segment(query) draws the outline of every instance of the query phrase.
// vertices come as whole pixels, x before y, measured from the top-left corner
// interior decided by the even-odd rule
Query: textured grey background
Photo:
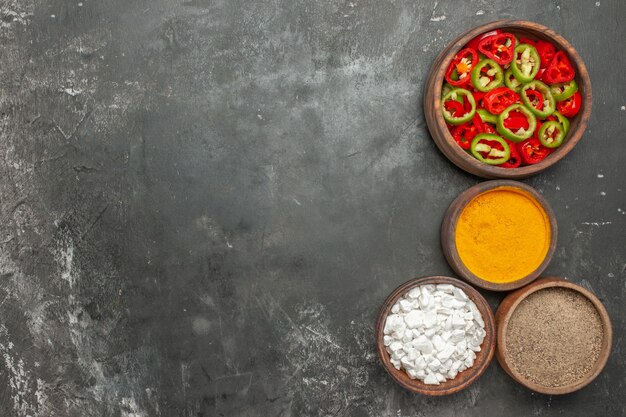
[[[478,1],[354,0],[350,1],[208,0],[72,0],[0,0],[0,412],[1,416],[424,416],[625,416],[625,351],[622,333],[626,316],[626,211],[624,158],[626,5],[620,1]],[[421,100],[426,73],[439,50],[457,34],[477,24],[505,17],[523,18],[549,25],[569,39],[589,66],[595,100],[587,134],[570,156],[547,172],[525,181],[543,192],[558,216],[561,240],[548,273],[565,276],[593,290],[604,301],[616,329],[613,353],[605,372],[584,391],[561,398],[533,394],[511,381],[494,361],[485,375],[468,390],[446,398],[425,398],[404,392],[387,376],[375,357],[372,328],[378,307],[391,290],[412,276],[451,273],[439,248],[439,228],[444,210],[458,193],[479,181],[452,166],[434,147],[423,121]],[[494,308],[502,296],[488,294]]]

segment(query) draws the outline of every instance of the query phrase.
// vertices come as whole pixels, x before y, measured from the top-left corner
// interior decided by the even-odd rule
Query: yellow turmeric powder
[[[463,210],[458,220],[455,238],[458,253],[465,266],[474,274],[484,280],[496,283],[506,283],[518,280],[533,272],[544,260],[550,246],[550,225],[548,217],[540,203],[528,193],[512,187],[500,187],[481,194],[470,201]]]

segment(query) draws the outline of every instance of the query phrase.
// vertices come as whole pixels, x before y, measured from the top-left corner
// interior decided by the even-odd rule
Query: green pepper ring
[[[445,82],[442,87],[442,92],[441,94],[442,98],[455,88],[449,84],[450,83]]]
[[[498,117],[496,129],[502,136],[514,142],[521,142],[531,137],[536,129],[536,117],[529,109],[521,104],[513,104],[505,109]],[[519,135],[504,126],[504,122],[511,111],[518,111],[524,115],[528,119],[529,126],[525,133]]]
[[[510,157],[510,148],[508,144],[505,140],[498,136],[494,134],[486,133],[480,133],[473,138],[471,145],[470,150],[473,156],[480,161],[490,165],[500,165],[508,161]],[[505,155],[499,158],[495,159],[486,159],[475,149],[478,144],[482,139],[499,142],[504,148]]]
[[[462,88],[457,88],[450,91],[442,97],[441,103],[442,113],[444,118],[449,124],[454,125],[459,125],[467,122],[471,120],[474,116],[476,112],[476,103],[474,98],[471,92]],[[465,96],[468,100],[472,107],[471,111],[461,117],[455,117],[450,114],[445,108],[445,102],[449,100],[456,100],[456,98],[452,98],[452,94],[459,94]]]
[[[478,62],[474,67],[471,72],[471,82],[474,87],[479,91],[483,92],[487,92],[502,85],[504,77],[502,67],[494,61],[490,59],[485,59]],[[488,65],[492,68],[491,69],[495,70],[494,79],[489,82],[486,86],[482,86],[479,81],[481,76],[480,74],[483,67]]]
[[[522,86],[522,84],[520,81],[516,79],[512,72],[512,70],[510,66],[504,73],[504,82],[505,86],[514,91],[518,93]],[[513,78],[512,80],[510,79]]]
[[[538,138],[541,144],[546,147],[551,149],[559,147],[562,144],[565,137],[565,133],[564,128],[562,124],[556,121],[548,121],[543,124],[539,130],[538,134]],[[559,133],[556,139],[551,143],[547,142],[543,137],[546,130],[553,125],[557,129]]]
[[[556,109],[556,103],[549,87],[545,83],[535,80],[523,85],[520,91],[520,94],[522,101],[534,115],[542,119],[544,119],[552,114]],[[539,110],[534,107],[525,93],[526,89],[536,89],[543,95],[544,101],[548,100],[548,104],[547,108],[544,104],[543,110]]]
[[[555,116],[559,122],[560,122],[564,129],[564,135],[567,135],[568,132],[570,127],[570,123],[569,119],[564,116],[559,112],[556,109],[552,114],[552,116]]]
[[[511,69],[512,73],[517,80],[521,83],[528,83],[532,81],[538,73],[539,69],[539,65],[540,59],[536,48],[531,45],[525,44],[520,44],[515,48],[514,53],[514,58],[509,69]],[[517,54],[522,52],[527,49],[531,50],[530,51],[530,56],[534,59],[535,63],[529,75],[527,76],[523,74],[517,63]]]
[[[555,84],[550,86],[551,93],[556,101],[562,101],[567,99],[578,91],[578,86],[575,80],[565,83],[561,83]],[[553,90],[555,88],[560,88],[564,87],[563,92],[559,93],[554,93]]]

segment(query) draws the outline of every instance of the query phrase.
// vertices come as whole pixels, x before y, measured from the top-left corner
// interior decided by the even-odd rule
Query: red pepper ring
[[[538,140],[538,133],[541,128],[541,127],[543,123],[539,120],[537,120],[536,123],[536,128],[532,136],[532,138],[534,138]],[[549,118],[554,116],[551,116],[547,119],[551,119]],[[556,119],[555,116],[554,119]]]
[[[472,94],[475,100],[477,108],[479,108],[484,107],[482,101],[486,93],[479,91],[472,91]]]
[[[445,108],[455,117],[459,117],[463,115],[465,112],[465,108],[463,104],[458,101],[454,100],[449,100],[444,103]]]
[[[527,97],[534,108],[538,110],[543,110],[544,104],[544,99],[543,95],[540,91],[533,89],[528,89],[523,92]]]
[[[537,42],[531,39],[527,38],[520,38],[519,41],[520,44],[527,44],[532,46],[536,46]]]
[[[567,56],[564,51],[558,51],[546,69],[545,73],[543,75],[543,79],[549,84],[571,82],[575,77],[575,72]]]
[[[567,99],[557,103],[557,108],[558,112],[567,117],[574,117],[580,111],[582,102],[582,98],[580,92],[577,92]]]
[[[520,100],[519,94],[506,87],[498,87],[486,93],[483,99],[485,109],[491,113],[497,115],[501,113],[508,107]]]
[[[468,42],[467,46],[474,49],[474,50],[478,50],[478,47],[481,40],[488,37],[495,35],[501,34],[502,30],[498,29],[494,29],[494,30],[487,32],[484,33],[476,37],[469,42]]]
[[[543,146],[538,139],[530,138],[522,142],[516,144],[522,160],[524,163],[532,165],[540,162],[553,152],[552,150]]]
[[[472,68],[475,66],[478,61],[478,55],[475,49],[469,48],[465,48],[458,52],[452,60],[445,74],[445,79],[450,85],[458,87],[463,86],[469,82],[471,78],[470,76]]]
[[[551,62],[556,52],[555,46],[551,42],[540,40],[536,42],[535,47],[539,55],[540,59],[540,68],[545,69]]]
[[[472,141],[477,134],[484,132],[484,125],[480,116],[476,113],[471,121],[455,127],[452,129],[451,133],[457,144],[463,149],[469,150],[471,145]]]
[[[510,153],[508,161],[500,165],[500,167],[507,168],[516,168],[520,166],[522,161],[518,150],[515,143],[507,140],[510,149]]]
[[[516,40],[514,35],[509,33],[502,33],[486,37],[479,41],[478,51],[502,66],[510,63],[514,57],[514,49],[516,45]]]

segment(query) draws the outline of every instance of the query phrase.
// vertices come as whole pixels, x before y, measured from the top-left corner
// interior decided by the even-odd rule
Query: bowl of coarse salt
[[[471,286],[457,279],[443,276],[432,276],[410,280],[393,291],[384,302],[379,313],[376,325],[377,350],[384,368],[397,383],[412,392],[434,396],[448,395],[466,388],[484,372],[493,358],[495,347],[495,321],[492,311],[484,297]]]

